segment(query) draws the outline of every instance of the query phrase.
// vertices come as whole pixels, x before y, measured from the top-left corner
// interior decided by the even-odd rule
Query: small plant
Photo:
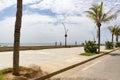
[[[89,41],[87,42],[86,40],[84,47],[85,52],[88,53],[97,53],[97,46],[95,41]]]
[[[108,49],[113,49],[113,42],[111,42],[107,41],[106,43],[105,41],[105,48]]]
[[[120,42],[116,42],[115,47],[120,47]]]
[[[97,53],[82,53],[79,55],[88,56],[92,56],[96,54]]]

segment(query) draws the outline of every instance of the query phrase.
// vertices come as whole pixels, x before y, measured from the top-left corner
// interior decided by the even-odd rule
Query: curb
[[[32,79],[33,80],[44,80],[49,78],[58,74],[66,71],[73,68],[83,64],[87,62],[91,61],[95,59],[105,55],[115,51],[119,49],[119,48],[112,50],[108,52],[104,52],[101,54],[86,60],[81,62],[67,67],[59,70],[46,75],[36,78]]]

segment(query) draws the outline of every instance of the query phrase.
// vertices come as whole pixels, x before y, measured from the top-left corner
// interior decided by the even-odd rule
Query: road
[[[60,80],[120,80],[120,50],[116,50],[118,51],[115,51],[109,54],[102,57],[101,57],[89,62],[77,67],[62,73],[55,76],[50,79],[53,80],[57,80],[55,79]]]

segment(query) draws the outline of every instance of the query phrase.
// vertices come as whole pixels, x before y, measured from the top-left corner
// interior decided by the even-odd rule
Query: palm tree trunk
[[[118,34],[117,36],[117,43],[118,41]]]
[[[116,42],[118,42],[118,35],[116,35]]]
[[[113,42],[114,35],[112,33],[112,44]]]
[[[98,28],[98,53],[100,53],[100,25]]]
[[[118,43],[119,41],[119,35],[118,37]]]
[[[13,75],[19,75],[19,54],[20,40],[20,33],[22,18],[22,0],[17,0],[17,6],[16,19],[15,26],[14,39],[14,46],[13,59]]]

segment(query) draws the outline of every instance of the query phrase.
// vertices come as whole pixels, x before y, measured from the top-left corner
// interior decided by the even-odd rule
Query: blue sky
[[[24,43],[53,43],[57,41],[58,42],[64,42],[64,28],[62,24],[60,23],[64,22],[65,25],[68,30],[68,41],[69,43],[73,43],[76,41],[79,43],[81,43],[85,41],[86,40],[92,40],[93,38],[93,34],[96,38],[96,31],[97,29],[95,24],[92,20],[88,18],[84,12],[84,11],[88,10],[91,5],[91,4],[96,2],[99,3],[102,1],[104,2],[104,4],[105,12],[114,6],[114,4],[120,4],[120,0],[27,0],[23,0],[23,13],[21,35],[21,42]],[[0,43],[12,43],[14,38],[14,29],[16,10],[16,0],[0,0]],[[101,29],[101,36],[102,34],[101,41],[103,42],[107,40],[111,40],[111,35],[109,31],[107,30],[107,26],[116,24],[120,25],[120,17],[119,15],[117,19],[105,24],[102,24]],[[119,5],[114,8],[114,11],[118,10],[120,7],[120,5]]]

